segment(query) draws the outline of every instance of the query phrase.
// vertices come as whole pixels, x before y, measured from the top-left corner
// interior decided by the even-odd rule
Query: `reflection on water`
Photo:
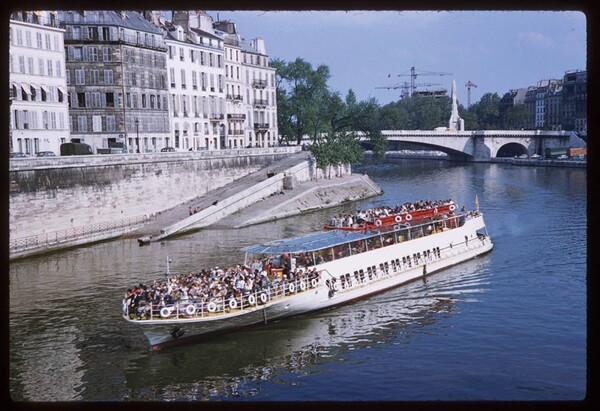
[[[126,378],[129,399],[197,399],[251,397],[260,393],[260,381],[287,385],[281,374],[311,374],[311,367],[344,358],[350,351],[376,348],[380,345],[408,343],[413,334],[422,332],[423,327],[428,327],[429,332],[435,332],[435,323],[440,318],[454,313],[458,302],[477,301],[477,294],[485,291],[488,280],[487,258],[485,256],[429,277],[425,282],[421,280],[353,304],[257,327],[204,342],[171,348],[136,360]],[[143,375],[138,370],[147,370]]]

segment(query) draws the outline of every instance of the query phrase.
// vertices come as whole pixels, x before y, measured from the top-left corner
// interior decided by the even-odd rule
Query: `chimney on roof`
[[[188,33],[190,28],[189,23],[189,12],[187,11],[174,11],[172,12],[173,18],[172,16],[172,21],[174,25],[180,25],[183,29],[185,33]]]

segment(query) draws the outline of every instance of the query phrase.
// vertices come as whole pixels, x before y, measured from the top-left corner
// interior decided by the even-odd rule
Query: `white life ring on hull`
[[[207,306],[208,311],[211,312],[215,312],[217,307],[216,308],[216,304],[213,302],[209,302]]]
[[[317,286],[317,281],[316,279],[312,279],[311,282],[311,287],[314,288]]]
[[[292,283],[291,282],[288,286],[288,289],[290,293],[294,293],[295,291],[295,285]]]
[[[299,286],[302,291],[306,290],[306,283],[304,281],[300,281]]]
[[[450,212],[451,211],[454,211],[456,208],[457,207],[453,204],[452,203],[449,207]]]
[[[398,214],[395,218],[395,222],[397,223],[401,223],[402,221],[402,217],[399,215]]]
[[[196,309],[195,305],[191,304],[192,305],[188,305],[185,309],[186,314],[190,315],[190,316],[195,314],[196,313]]]
[[[260,299],[263,304],[267,302],[268,298],[266,293],[261,293],[260,295]]]
[[[375,222],[375,225],[378,227],[380,227],[382,224],[381,220],[377,219]]]
[[[171,314],[172,310],[171,309],[167,307],[163,307],[160,311],[160,316],[163,318],[168,318]]]
[[[233,298],[229,300],[229,306],[232,310],[233,309],[237,308],[237,301]]]
[[[248,298],[248,303],[251,305],[255,305],[256,303],[256,299],[254,295],[249,295]]]
[[[410,221],[412,220],[412,216],[410,213],[408,215],[407,213],[405,217],[406,221]]]

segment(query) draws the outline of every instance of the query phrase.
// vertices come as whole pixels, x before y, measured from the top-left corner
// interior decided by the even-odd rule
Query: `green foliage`
[[[483,130],[500,129],[500,113],[499,108],[501,99],[497,93],[487,93],[482,96],[481,100],[470,107],[470,111],[474,112],[477,116],[479,128]]]
[[[321,168],[329,166],[362,161],[363,149],[362,151],[358,132],[370,139],[377,158],[383,158],[386,146],[386,142],[380,131],[378,121],[379,107],[374,99],[358,102],[353,91],[349,90],[344,100],[338,93],[329,90],[327,83],[330,77],[329,68],[321,64],[315,69],[307,62],[298,57],[293,63],[275,59],[270,64],[277,69],[276,81],[278,109],[278,126],[282,141],[296,141],[299,145],[305,136],[309,136],[312,144],[311,150],[317,159],[317,166]]]
[[[518,104],[508,108],[503,114],[502,124],[504,129],[513,130],[517,130],[526,128],[528,124],[529,114],[528,110],[524,104]]]

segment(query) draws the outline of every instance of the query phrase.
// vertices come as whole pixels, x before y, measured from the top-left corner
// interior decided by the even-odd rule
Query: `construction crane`
[[[471,104],[471,88],[474,87],[478,87],[476,84],[469,80],[466,84],[465,86],[467,87],[468,95],[467,108],[469,108]]]
[[[435,72],[425,71],[421,70],[418,73],[414,66],[410,68],[410,73],[406,72],[399,74],[398,77],[406,76],[410,76],[410,81],[409,96],[412,96],[416,89],[417,85],[416,80],[418,76],[439,76],[452,75],[452,73],[444,72]]]
[[[377,89],[402,89],[401,93],[400,98],[405,98],[405,97],[410,95],[409,92],[410,88],[409,87],[409,83],[407,82],[403,82],[402,84],[398,84],[389,86],[385,86],[375,87]],[[417,87],[420,87],[441,86],[441,83],[415,83],[414,85],[415,89]],[[413,92],[414,94],[414,89]]]

